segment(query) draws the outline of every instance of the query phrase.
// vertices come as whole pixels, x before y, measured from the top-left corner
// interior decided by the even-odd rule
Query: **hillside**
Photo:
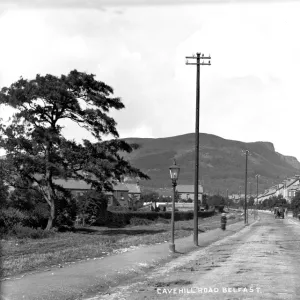
[[[241,150],[249,149],[250,153],[248,164],[248,176],[249,180],[252,184],[251,192],[256,194],[256,182],[254,177],[257,173],[261,175],[259,187],[259,191],[281,182],[285,178],[300,173],[300,164],[296,158],[289,156],[285,156],[275,151],[274,145],[269,142],[260,142],[246,143],[238,141],[224,139],[215,135],[200,133],[200,162],[199,171],[200,179],[204,181],[204,187],[205,191],[217,193],[219,191],[225,194],[228,187],[230,193],[238,193],[240,185],[242,188],[242,194],[244,190],[245,174],[245,157]],[[194,134],[185,134],[185,135],[163,138],[130,138],[124,139],[130,143],[137,143],[142,147],[125,157],[134,165],[139,168],[151,176],[151,180],[141,182],[141,185],[146,188],[165,188],[169,189],[171,185],[169,177],[169,167],[172,163],[175,157],[181,168],[179,184],[194,184],[194,179],[195,141]]]

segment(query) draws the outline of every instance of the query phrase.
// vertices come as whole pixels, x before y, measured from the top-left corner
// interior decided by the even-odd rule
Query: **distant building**
[[[186,199],[184,200],[190,199],[194,200],[194,185],[177,185],[176,187],[176,191],[179,195],[181,199]],[[198,188],[198,200],[202,201],[203,192],[203,188],[202,185],[199,185]]]
[[[229,195],[228,198],[232,200],[234,201],[232,202],[238,203],[239,201],[244,199],[245,198],[244,194],[231,194],[233,195]]]
[[[283,181],[283,183],[273,186],[268,189],[263,193],[258,196],[258,200],[256,197],[255,199],[255,203],[259,202],[263,202],[263,201],[272,197],[277,197],[282,194],[283,199],[286,199],[288,203],[291,203],[292,198],[294,197],[297,191],[300,191],[300,177],[299,175],[295,175],[295,176],[291,178],[287,178],[287,179]]]
[[[108,207],[114,206],[118,206],[134,208],[138,208],[144,206],[141,202],[141,192],[139,182],[134,183],[119,182],[113,186],[113,191],[108,191],[104,193],[109,196]],[[55,179],[55,183],[60,185],[71,192],[74,195],[83,195],[84,192],[91,190],[91,185],[82,180],[77,180],[71,179],[67,180],[59,179]]]

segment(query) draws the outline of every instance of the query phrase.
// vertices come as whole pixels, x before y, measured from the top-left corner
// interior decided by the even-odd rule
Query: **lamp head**
[[[169,167],[170,173],[170,177],[173,182],[176,182],[178,180],[180,171],[180,167],[176,164],[176,160],[174,158],[174,162],[173,165]]]

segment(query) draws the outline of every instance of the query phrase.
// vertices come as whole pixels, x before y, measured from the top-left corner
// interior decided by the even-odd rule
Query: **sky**
[[[300,98],[299,79],[300,61],[299,17],[300,1],[253,1],[247,0],[233,1],[227,0],[204,1],[96,0],[0,0],[0,88],[8,86],[20,78],[32,79],[38,74],[52,74],[58,76],[74,70],[95,74],[97,79],[113,87],[115,96],[121,97],[126,109],[110,112],[118,123],[117,128],[121,138],[131,137],[158,138],[195,132],[196,78],[196,67],[185,63],[185,58],[198,52],[211,56],[211,66],[201,66],[200,77],[200,132],[217,135],[223,138],[246,142],[267,141],[274,143],[275,150],[285,155],[295,156],[300,162],[299,118]],[[69,138],[80,140],[89,136],[74,124],[65,123],[64,134]],[[0,117],[9,117],[11,109],[1,107]]]

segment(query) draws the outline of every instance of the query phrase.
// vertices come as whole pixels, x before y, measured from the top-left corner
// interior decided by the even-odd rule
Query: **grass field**
[[[81,260],[91,259],[106,256],[116,251],[124,251],[124,249],[134,246],[162,243],[170,240],[170,224],[158,223],[144,226],[131,226],[116,229],[99,227],[78,228],[76,232],[56,233],[54,237],[36,240],[37,239],[10,239],[1,241],[2,251],[2,269],[1,278],[14,276],[33,271],[40,270],[44,270],[50,267]],[[175,238],[187,237],[193,233],[193,220],[188,221],[179,221],[175,223]],[[220,216],[217,215],[212,217],[204,219],[199,219],[199,227],[200,231],[204,231],[220,227]],[[228,220],[228,224],[236,222],[240,219],[239,218]]]

